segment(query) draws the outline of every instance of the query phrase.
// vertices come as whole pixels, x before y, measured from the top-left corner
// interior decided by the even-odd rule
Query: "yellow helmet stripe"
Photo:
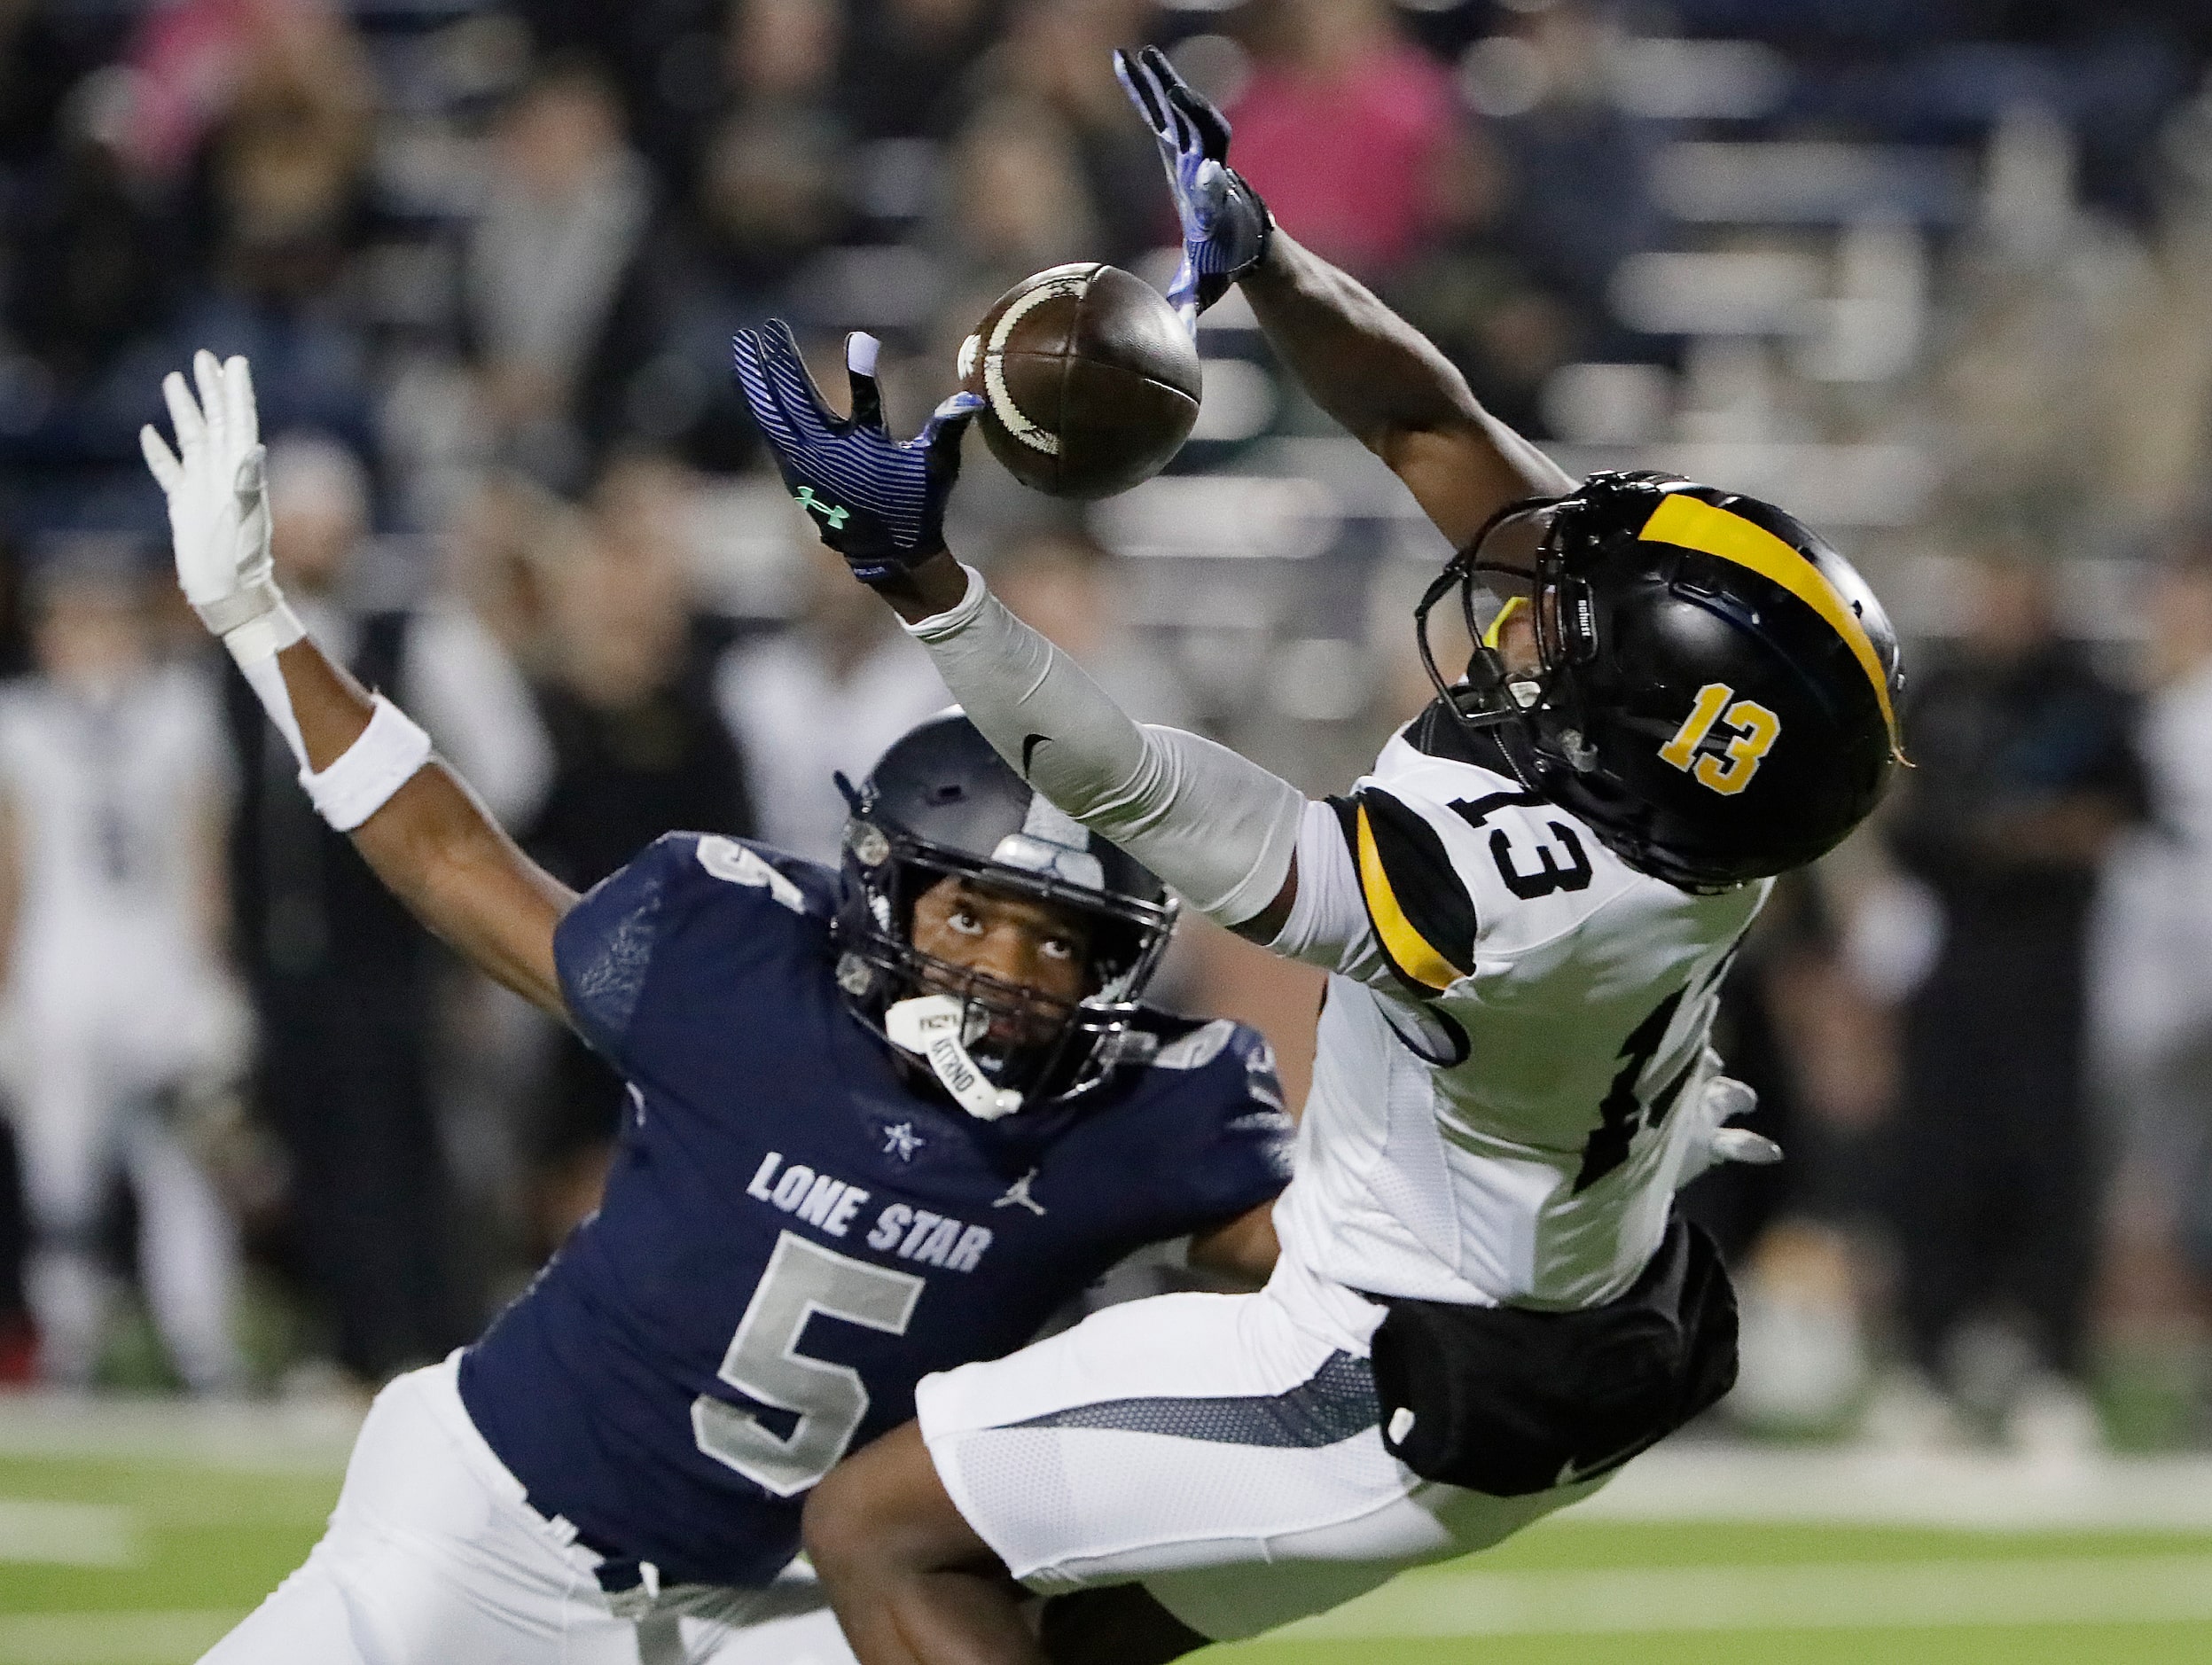
[[[1357,856],[1362,885],[1372,919],[1382,945],[1396,966],[1413,981],[1440,991],[1449,988],[1461,974],[1426,941],[1407,918],[1398,902],[1386,872],[1371,826],[1367,808],[1363,803],[1357,809]]]
[[[1902,748],[1897,720],[1891,703],[1886,672],[1865,629],[1847,602],[1809,559],[1772,533],[1746,519],[1680,491],[1668,495],[1643,528],[1638,539],[1661,542],[1705,552],[1747,567],[1774,582],[1808,604],[1837,631],[1860,663],[1873,689],[1895,751]]]

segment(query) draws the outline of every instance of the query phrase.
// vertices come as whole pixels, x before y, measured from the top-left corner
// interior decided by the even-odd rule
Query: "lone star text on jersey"
[[[882,1208],[865,1239],[870,1247],[895,1254],[898,1257],[964,1272],[973,1270],[995,1238],[992,1230],[895,1201]],[[746,1188],[747,1193],[836,1237],[847,1237],[861,1208],[871,1200],[871,1192],[797,1162],[786,1165],[781,1152],[768,1152]]]

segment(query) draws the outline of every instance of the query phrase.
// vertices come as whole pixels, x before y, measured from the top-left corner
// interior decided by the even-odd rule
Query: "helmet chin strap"
[[[885,1032],[895,1046],[926,1061],[942,1086],[963,1109],[981,1121],[995,1121],[1020,1109],[1023,1095],[1013,1090],[997,1087],[968,1053],[961,1036],[965,1004],[951,996],[939,994],[908,997],[889,1006],[884,1015]]]

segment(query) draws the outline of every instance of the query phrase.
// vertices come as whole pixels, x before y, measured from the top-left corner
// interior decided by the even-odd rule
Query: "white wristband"
[[[380,693],[376,695],[369,725],[346,751],[321,773],[302,770],[300,778],[317,812],[335,830],[348,832],[361,825],[427,762],[432,748],[428,735]]]

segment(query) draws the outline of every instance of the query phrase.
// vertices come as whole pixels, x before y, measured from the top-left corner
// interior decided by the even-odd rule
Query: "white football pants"
[[[1311,1277],[1286,1257],[1264,1291],[1242,1296],[1176,1293],[1113,1307],[1004,1357],[925,1377],[916,1393],[918,1423],[937,1473],[961,1514],[1030,1591],[1044,1596],[1134,1579],[1192,1630],[1216,1640],[1240,1639],[1344,1603],[1411,1567],[1485,1548],[1605,1484],[1603,1477],[1525,1497],[1497,1497],[1422,1480],[1385,1450],[1366,1356],[1381,1308]]]
[[[457,1393],[457,1356],[398,1378],[379,1395],[359,1434],[328,1529],[304,1565],[207,1655],[201,1665],[854,1665],[853,1658],[810,1575],[801,1571],[762,1591],[681,1585],[607,1596],[593,1576],[598,1557],[574,1544],[524,1501],[525,1489],[475,1431]]]
[[[238,1258],[235,1227],[213,1184],[159,1112],[141,1098],[109,1099],[90,1080],[92,1060],[78,1058],[20,1094],[16,1123],[33,1241],[25,1291],[39,1327],[42,1374],[68,1386],[87,1381],[98,1363],[115,1286],[96,1239],[108,1184],[118,1169],[130,1187],[137,1208],[139,1278],[157,1331],[179,1375],[196,1391],[219,1391],[237,1386],[244,1367],[231,1329]]]

